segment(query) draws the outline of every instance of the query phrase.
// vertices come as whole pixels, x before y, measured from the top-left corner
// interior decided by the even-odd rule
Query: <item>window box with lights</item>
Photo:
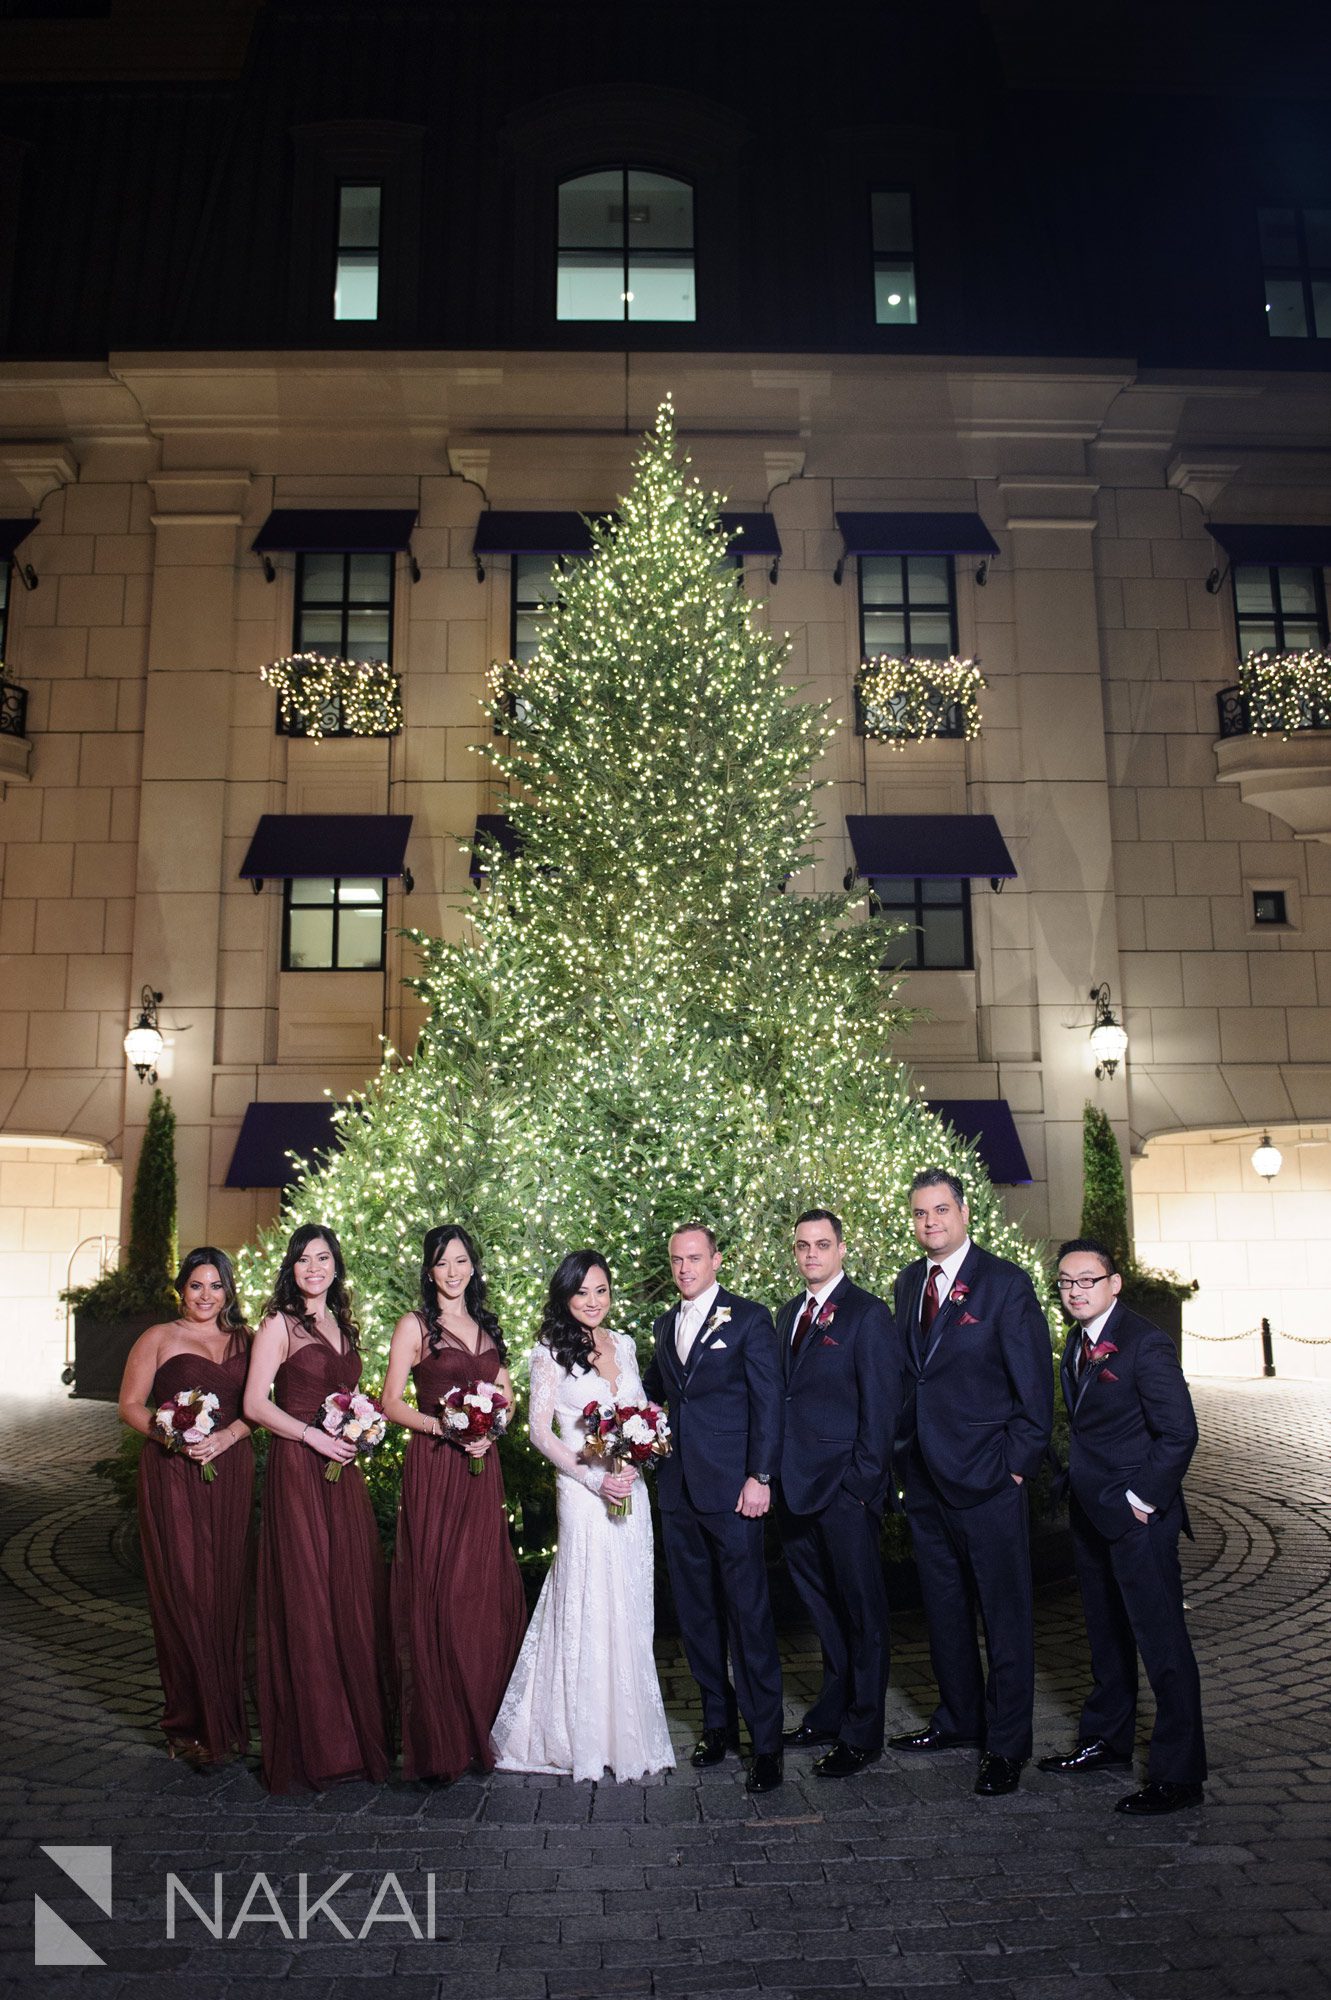
[[[1245,659],[1238,687],[1222,690],[1218,698],[1220,735],[1215,747],[1218,781],[1238,785],[1243,801],[1271,814],[1304,838],[1331,840],[1331,657],[1321,647],[1297,653],[1256,653]]]

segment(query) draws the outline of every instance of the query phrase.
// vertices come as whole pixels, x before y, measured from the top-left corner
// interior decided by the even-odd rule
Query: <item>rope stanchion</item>
[[[1269,1320],[1264,1318],[1259,1325],[1233,1334],[1223,1335],[1209,1334],[1186,1329],[1184,1337],[1207,1344],[1229,1344],[1259,1336],[1261,1341],[1264,1379],[1273,1379],[1276,1375],[1274,1348],[1275,1339],[1285,1340],[1301,1346],[1316,1347],[1331,1345],[1331,1337],[1297,1335],[1282,1329],[1273,1329]]]

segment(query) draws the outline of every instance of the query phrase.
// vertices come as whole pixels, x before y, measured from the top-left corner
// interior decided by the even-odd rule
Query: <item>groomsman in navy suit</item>
[[[901,1405],[902,1363],[897,1331],[886,1303],[853,1283],[845,1274],[843,1227],[833,1212],[819,1208],[798,1217],[793,1250],[805,1287],[776,1314],[785,1381],[785,1424],[780,1470],[780,1523],[785,1561],[819,1639],[824,1669],[820,1693],[798,1727],[785,1733],[786,1746],[831,1745],[812,1770],[822,1777],[846,1777],[881,1756],[889,1665],[889,1613],[880,1548],[880,1524],[889,1484],[892,1442]]]
[[[703,1697],[703,1732],[691,1758],[697,1767],[719,1763],[737,1742],[737,1710],[748,1724],[754,1754],[746,1782],[749,1792],[768,1792],[783,1783],[781,1668],[766,1576],[764,1522],[780,1460],[783,1389],[775,1332],[768,1308],[719,1287],[720,1256],[712,1230],[693,1224],[673,1233],[669,1261],[681,1302],[654,1322],[655,1354],[643,1377],[648,1396],[668,1404],[674,1449],[658,1468],[658,1493],[668,1570],[689,1664]]]
[[[1090,1644],[1093,1687],[1082,1710],[1077,1746],[1067,1756],[1042,1758],[1040,1769],[1063,1774],[1130,1765],[1135,1740],[1139,1653],[1157,1704],[1144,1787],[1118,1801],[1116,1810],[1127,1815],[1158,1815],[1202,1803],[1206,1766],[1199,1675],[1186,1624],[1178,1549],[1180,1532],[1192,1535],[1181,1484],[1199,1438],[1191,1399],[1172,1341],[1155,1324],[1121,1304],[1121,1281],[1110,1250],[1092,1238],[1064,1242],[1059,1254],[1058,1290],[1072,1326],[1062,1361],[1061,1382],[1070,1422],[1070,1514],[1076,1564]]]
[[[895,1285],[894,1306],[906,1353],[906,1394],[897,1452],[940,1697],[926,1729],[890,1739],[894,1749],[926,1753],[970,1744],[983,1747],[975,1791],[986,1798],[1015,1791],[1033,1743],[1034,1629],[1025,1483],[1036,1474],[1049,1446],[1053,1415],[1053,1358],[1048,1326],[1029,1277],[1021,1268],[971,1243],[964,1189],[950,1172],[931,1170],[915,1175],[911,1193],[913,1226],[925,1255],[904,1269]],[[984,1626],[988,1672],[982,1673],[976,1629],[977,1603]]]

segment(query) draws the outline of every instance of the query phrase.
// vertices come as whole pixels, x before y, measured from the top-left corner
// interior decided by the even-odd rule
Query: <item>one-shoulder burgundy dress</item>
[[[521,1645],[527,1618],[521,1576],[509,1542],[500,1459],[493,1448],[483,1457],[481,1474],[472,1474],[469,1455],[446,1439],[414,1432],[407,1443],[392,1574],[392,1617],[402,1719],[403,1774],[410,1778],[455,1778],[473,1766],[491,1770],[490,1732]],[[419,1410],[434,1415],[448,1390],[498,1375],[498,1355],[488,1343],[476,1355],[445,1337],[437,1353],[425,1352],[412,1371]]]
[[[170,1740],[196,1745],[205,1761],[220,1761],[243,1753],[248,1743],[245,1689],[246,1617],[253,1574],[252,1507],[254,1453],[248,1439],[229,1446],[214,1460],[215,1480],[204,1481],[199,1462],[146,1441],[138,1465],[137,1500],[146,1587],[165,1704],[161,1727]],[[157,1369],[149,1396],[152,1411],[184,1390],[199,1389],[219,1396],[215,1422],[219,1429],[239,1418],[248,1360],[247,1346],[220,1363],[187,1352],[171,1356]]]
[[[318,1790],[345,1779],[384,1780],[392,1752],[388,1686],[387,1575],[371,1502],[359,1463],[345,1464],[336,1483],[324,1478],[330,1460],[302,1443],[270,1434],[259,1544],[257,1607],[257,1691],[264,1781],[272,1793]],[[274,1380],[277,1406],[303,1423],[317,1422],[326,1396],[358,1386],[362,1363],[354,1348],[337,1354],[329,1343],[288,1320],[289,1351]]]

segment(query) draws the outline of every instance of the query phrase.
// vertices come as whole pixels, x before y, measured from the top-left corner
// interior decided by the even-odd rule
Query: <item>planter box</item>
[[[126,1316],[111,1322],[96,1320],[76,1310],[73,1397],[114,1403],[118,1401],[121,1380],[128,1355],[136,1339],[149,1327],[160,1322],[163,1316],[160,1311]]]

